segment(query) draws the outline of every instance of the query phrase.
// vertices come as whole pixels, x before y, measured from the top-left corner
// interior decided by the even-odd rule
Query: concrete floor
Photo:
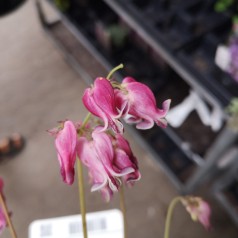
[[[26,147],[17,157],[8,159],[0,164],[0,175],[5,179],[5,186],[4,190],[9,208],[13,211],[13,221],[19,238],[28,238],[28,225],[34,220],[80,213],[79,212],[77,185],[69,186],[62,183],[59,173],[59,167],[53,144],[53,139],[47,135],[46,130],[55,126],[57,121],[67,118],[74,120],[82,119],[86,112],[81,102],[81,96],[86,85],[76,72],[67,64],[59,51],[45,34],[40,25],[32,1],[28,2],[15,12],[0,19],[0,86],[1,90],[0,97],[0,136],[4,137],[15,131],[22,133],[27,141]],[[126,189],[126,204],[128,209],[129,237],[162,237],[165,216],[167,207],[170,201],[177,193],[174,187],[160,168],[158,164],[151,159],[149,154],[145,151],[133,140],[132,136],[127,135],[136,156],[138,157],[142,174],[142,178],[133,189]],[[201,237],[214,238],[222,237],[237,238],[238,234],[237,230],[226,214],[217,203],[207,196],[207,198],[212,204],[213,213],[212,218],[213,227],[212,231],[207,232],[198,224],[193,223],[182,207],[178,206],[174,215],[173,226],[171,237],[184,238],[197,238]],[[117,195],[110,204],[105,204],[98,193],[90,193],[87,184],[87,211],[95,211],[120,207]],[[11,237],[7,229],[1,236],[5,238]]]

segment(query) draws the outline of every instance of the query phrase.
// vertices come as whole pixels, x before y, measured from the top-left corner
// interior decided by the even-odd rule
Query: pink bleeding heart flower
[[[211,210],[209,204],[199,197],[194,197],[188,196],[181,199],[182,203],[185,207],[189,214],[190,214],[193,221],[198,221],[207,229],[211,228],[210,227],[210,222]]]
[[[7,222],[5,214],[2,208],[0,206],[0,235],[7,226]],[[0,192],[3,198],[4,200],[5,198],[4,199],[3,189],[4,183],[2,178],[0,176]]]
[[[104,128],[101,130],[104,131],[110,127],[112,128],[114,132],[118,133],[122,133],[123,131],[123,126],[119,119],[121,115],[117,110],[115,102],[115,99],[114,90],[109,80],[108,80],[104,78],[97,78],[94,83],[94,84],[91,88],[87,88],[85,91],[82,99],[85,106],[92,114],[102,119],[104,123]]]
[[[70,185],[74,182],[74,176],[75,172],[74,169],[76,158],[77,136],[77,131],[75,126],[73,122],[68,120],[64,122],[63,121],[63,126],[57,129],[58,130],[54,129],[50,131],[49,132],[54,134],[56,138],[55,141],[55,145],[56,147],[58,160],[60,164],[60,170],[62,178],[64,182]]]
[[[128,184],[132,185],[134,181],[138,181],[141,177],[141,175],[138,168],[138,163],[136,158],[133,154],[128,141],[121,135],[120,134],[116,134],[114,138],[112,139],[114,146],[115,156],[114,158],[115,162],[115,166],[120,169],[124,169],[125,168],[130,167],[134,169],[134,172],[132,172],[123,176],[124,181]]]
[[[167,100],[163,102],[162,107],[164,109],[158,109],[156,105],[156,100],[151,90],[145,84],[138,82],[134,79],[130,77],[126,77],[122,82],[121,89],[115,89],[116,99],[116,104],[119,109],[123,111],[124,118],[127,123],[132,123],[136,124],[136,129],[149,129],[154,126],[154,122],[159,126],[166,127],[167,123],[165,117],[169,109],[170,104],[171,100]]]
[[[91,189],[92,192],[95,191],[99,190],[104,191],[103,195],[106,201],[109,201],[112,195],[112,190],[117,190],[118,183],[107,171],[102,163],[99,158],[97,152],[95,148],[95,142],[92,140],[89,141],[86,137],[80,137],[78,143],[78,156],[82,163],[88,167],[89,175],[91,181],[93,185]],[[109,186],[110,183],[110,188]]]
[[[92,140],[89,140],[85,137],[80,137],[78,143],[78,156],[81,161],[87,166],[89,171],[89,175],[93,184],[91,191],[95,191],[100,190],[102,194],[106,201],[110,200],[113,194],[113,192],[118,191],[121,182],[120,177],[128,176],[129,181],[129,174],[134,173],[135,169],[132,163],[121,162],[121,164],[118,164],[115,151],[112,143],[111,136],[104,132],[101,132],[101,127],[97,127],[94,132],[93,130],[92,136]],[[136,176],[132,176],[133,178]]]

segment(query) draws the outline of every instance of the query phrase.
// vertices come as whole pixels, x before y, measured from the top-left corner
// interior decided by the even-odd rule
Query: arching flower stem
[[[178,202],[181,202],[181,197],[179,196],[180,197],[175,197],[171,202],[168,209],[166,219],[165,225],[164,238],[169,238],[169,234],[170,230],[171,222],[174,209]]]
[[[117,66],[110,71],[106,78],[109,80],[110,80],[111,76],[118,70],[123,68],[124,66],[125,65],[121,64]]]
[[[85,238],[89,237],[88,236],[87,233],[87,229],[86,212],[85,194],[85,193],[83,173],[82,163],[78,158],[77,163],[77,168],[78,180],[79,192],[80,202],[80,209],[82,218],[83,236]]]
[[[86,212],[86,207],[85,198],[84,187],[83,168],[82,163],[79,158],[77,161],[78,187],[79,185],[79,187],[80,207],[82,219],[82,223],[83,231],[84,238],[87,238],[87,231]],[[124,223],[124,238],[126,238],[126,228],[125,209],[125,204],[124,199],[123,188],[121,188],[120,191],[120,202],[122,210]],[[89,112],[85,118],[79,130],[78,135],[81,136],[85,127],[89,120],[92,114]],[[122,63],[111,70],[106,78],[109,80],[110,80],[111,76],[118,70],[124,67]]]

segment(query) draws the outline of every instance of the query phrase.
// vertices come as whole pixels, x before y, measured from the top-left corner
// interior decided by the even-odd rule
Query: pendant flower
[[[228,71],[234,79],[235,80],[238,82],[238,41],[237,37],[232,37],[234,38],[230,40],[229,49],[228,47],[230,54],[230,59],[231,57],[230,64],[228,70]]]
[[[151,90],[146,85],[139,82],[130,77],[126,77],[122,82],[121,89],[115,89],[116,99],[116,105],[119,109],[123,115],[126,122],[128,123],[132,123],[136,124],[136,129],[149,129],[154,126],[154,122],[159,126],[166,127],[167,123],[165,117],[169,109],[170,104],[171,100],[164,101],[162,105],[163,109],[158,109],[156,105],[156,100]]]
[[[134,158],[130,160],[129,156],[133,157],[131,151],[123,151],[123,147],[121,148],[118,147],[116,139],[112,140],[111,136],[104,132],[101,132],[101,127],[97,127],[92,133],[92,140],[89,140],[85,137],[80,137],[78,143],[78,156],[81,161],[88,167],[89,172],[89,176],[93,184],[91,191],[100,190],[102,194],[106,201],[109,201],[113,194],[113,192],[117,191],[121,183],[120,177],[121,178],[126,181],[138,180],[140,176],[137,165]],[[115,147],[113,146],[113,142],[115,142]]]
[[[133,184],[134,181],[138,181],[141,177],[141,175],[138,168],[138,163],[136,158],[133,154],[129,144],[127,140],[121,135],[120,134],[116,134],[114,138],[112,138],[112,142],[114,145],[115,156],[114,158],[116,167],[120,169],[124,169],[128,167],[130,167],[134,169],[134,172],[132,172],[123,176],[123,180],[129,184]]]
[[[85,91],[82,99],[85,106],[92,114],[102,119],[104,123],[104,128],[101,130],[104,131],[110,127],[112,128],[114,132],[119,133],[123,133],[123,126],[119,119],[121,117],[120,113],[118,113],[116,106],[115,99],[114,90],[109,80],[108,80],[104,78],[97,78],[94,83],[93,87],[91,88],[87,88]]]
[[[75,175],[74,167],[76,159],[77,134],[77,131],[75,126],[73,122],[68,120],[64,122],[62,128],[50,130],[49,133],[53,134],[56,138],[55,141],[55,145],[56,147],[58,160],[60,164],[60,170],[62,178],[64,182],[70,185],[74,182],[74,173]]]
[[[210,227],[210,220],[211,210],[209,204],[199,197],[195,197],[188,196],[186,197],[181,198],[182,205],[184,205],[189,214],[190,214],[193,221],[198,221],[207,229],[211,228]]]

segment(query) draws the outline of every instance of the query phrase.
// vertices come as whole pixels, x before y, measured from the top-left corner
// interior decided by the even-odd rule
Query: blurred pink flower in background
[[[210,222],[211,210],[209,204],[202,199],[203,198],[198,197],[186,196],[181,199],[182,203],[185,207],[189,214],[190,214],[193,221],[198,221],[207,229],[209,229],[211,225],[210,226]]]
[[[236,36],[232,36],[228,47],[230,54],[230,59],[231,57],[230,64],[228,70],[228,71],[234,79],[235,80],[238,82],[238,37]]]

